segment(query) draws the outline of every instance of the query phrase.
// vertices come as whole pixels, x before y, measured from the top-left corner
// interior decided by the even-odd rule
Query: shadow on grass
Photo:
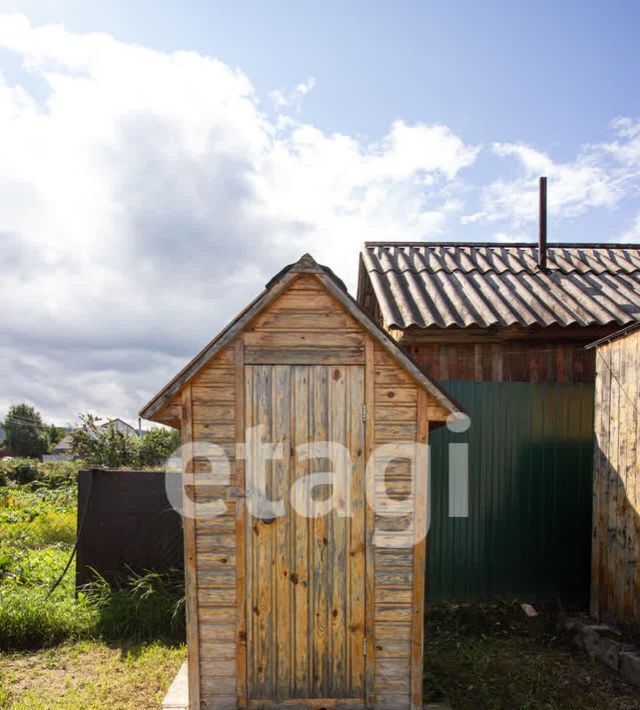
[[[69,641],[96,639],[133,648],[138,644],[161,642],[167,644],[182,644],[185,637],[184,588],[181,572],[159,574],[152,572],[141,575],[134,575],[112,586],[100,578],[83,588],[75,598],[69,588],[60,588],[50,595],[41,585],[34,587],[23,587],[16,585],[3,589],[0,595],[0,651],[23,651],[50,648]]]
[[[427,610],[425,630],[425,702],[447,701],[457,710],[501,710],[507,708],[565,708],[569,710],[602,709],[620,710],[640,707],[638,689],[627,685],[607,669],[573,647],[570,635],[556,630],[559,608],[553,605],[537,607],[538,617],[528,618],[517,603],[494,605],[451,605],[431,607]]]
[[[185,642],[185,612],[183,572],[175,570],[167,573],[148,572],[141,575],[135,574],[117,583],[109,583],[100,578],[84,588],[83,592],[91,605],[97,609],[96,631],[98,636],[106,642],[119,645],[129,653],[135,653],[135,649],[154,641],[177,645]]]

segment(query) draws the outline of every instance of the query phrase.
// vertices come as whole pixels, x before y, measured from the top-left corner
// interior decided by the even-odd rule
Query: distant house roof
[[[537,244],[465,243],[366,243],[361,255],[358,301],[362,304],[368,288],[372,289],[386,328],[481,328],[519,326],[525,327],[626,325],[640,319],[640,245],[548,244],[547,271],[541,271],[537,263]]]
[[[64,436],[55,446],[53,449],[53,453],[58,454],[65,454],[71,452],[72,438],[72,434],[70,433]]]
[[[100,429],[106,428],[110,425],[114,425],[115,429],[128,436],[138,435],[137,430],[126,422],[119,418],[109,419],[108,421],[98,427]]]
[[[119,431],[126,436],[138,436],[137,430],[126,422],[119,418],[108,420],[104,423],[98,426],[98,429],[103,429],[112,424],[114,425],[116,430]],[[63,437],[56,445],[52,451],[55,454],[71,454],[73,437],[71,432]]]

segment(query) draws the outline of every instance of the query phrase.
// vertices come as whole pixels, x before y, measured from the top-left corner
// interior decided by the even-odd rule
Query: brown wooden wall
[[[554,342],[506,342],[502,343],[444,342],[428,342],[414,343],[402,340],[402,347],[429,377],[437,381],[456,380],[578,383],[594,382],[594,350],[585,350],[586,341],[562,343]]]
[[[366,448],[367,460],[376,446],[400,439],[427,443],[429,420],[444,420],[447,412],[399,366],[312,274],[302,274],[238,336],[236,340],[200,371],[164,409],[165,422],[179,415],[183,441],[210,442],[223,446],[232,463],[230,486],[198,485],[197,502],[225,498],[228,512],[221,518],[185,522],[189,656],[190,668],[199,668],[199,682],[193,673],[190,681],[192,698],[214,708],[236,708],[244,690],[244,680],[237,672],[244,667],[246,652],[245,611],[240,591],[244,584],[243,503],[236,502],[243,489],[242,462],[234,462],[236,440],[241,440],[244,424],[244,365],[264,363],[340,363],[365,365]],[[404,549],[374,548],[374,529],[384,539],[385,532],[404,522],[374,517],[368,505],[366,511],[366,653],[362,660],[366,667],[371,707],[395,710],[421,706],[424,573],[424,541]],[[400,462],[392,462],[383,480],[376,480],[376,488],[399,498],[408,494],[409,470]],[[196,459],[193,469],[197,477],[210,469],[208,462]]]
[[[183,438],[188,436],[186,429],[191,425],[194,441],[214,443],[223,447],[231,463],[232,486],[202,485],[198,479],[196,502],[205,504],[213,499],[224,498],[228,510],[225,515],[208,520],[198,518],[195,522],[195,545],[194,556],[190,561],[188,551],[184,558],[191,563],[194,576],[189,586],[198,591],[192,598],[192,609],[188,611],[189,617],[188,630],[192,631],[189,641],[190,663],[200,667],[199,695],[209,708],[236,708],[236,532],[233,468],[235,457],[235,429],[236,411],[234,350],[230,348],[221,352],[190,384],[191,417],[183,417]],[[210,466],[206,460],[196,459],[195,473],[209,474]]]
[[[424,580],[424,544],[399,548],[376,547],[375,552],[375,620],[376,668],[375,683],[377,708],[411,708],[412,674],[417,671],[412,663],[412,653],[420,656],[420,686],[422,682],[422,640],[423,606],[415,607],[415,583]],[[427,440],[426,431],[419,432],[420,417],[426,419],[426,412],[419,411],[420,392],[410,377],[398,367],[380,347],[376,346],[374,352],[375,373],[374,390],[375,411],[374,440],[376,448],[399,441]],[[383,475],[376,474],[376,491],[401,500],[410,493],[411,483],[408,461],[388,461],[382,456],[379,462]],[[398,519],[375,516],[375,527],[382,538],[385,530],[396,530],[405,522]],[[419,634],[414,622],[420,625]]]
[[[595,412],[595,437],[593,514],[591,613],[598,618],[619,621],[640,623],[640,413],[640,332],[636,331],[597,348],[596,361]]]

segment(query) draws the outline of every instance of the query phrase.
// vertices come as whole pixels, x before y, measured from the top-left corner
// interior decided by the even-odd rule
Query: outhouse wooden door
[[[365,367],[355,365],[245,365],[245,427],[262,429],[246,442],[255,455],[258,439],[282,445],[282,456],[264,462],[267,499],[284,502],[284,513],[271,519],[253,516],[249,499],[245,506],[245,550],[246,678],[247,700],[264,700],[274,704],[299,699],[350,699],[352,704],[365,697],[365,563],[365,426],[364,421]],[[303,477],[315,505],[337,494],[350,509],[350,516],[335,510],[316,518],[301,514],[291,505],[291,488]],[[312,487],[313,473],[327,472],[350,462],[349,488],[341,490],[325,484]],[[297,447],[314,442],[330,442],[327,456],[315,456]]]

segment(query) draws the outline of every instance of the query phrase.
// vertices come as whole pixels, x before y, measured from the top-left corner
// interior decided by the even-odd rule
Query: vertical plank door
[[[365,571],[364,394],[364,367],[325,365],[250,365],[245,367],[245,410],[247,427],[262,427],[262,440],[282,445],[282,457],[264,463],[267,498],[284,501],[284,515],[267,520],[252,516],[247,500],[245,582],[247,650],[247,699],[274,703],[298,699],[364,699],[365,691],[364,631],[365,627]],[[330,472],[350,458],[351,462],[350,486],[342,492],[353,513],[347,517],[332,511],[320,517],[307,517],[295,511],[290,502],[290,487],[300,478],[308,482],[314,473]],[[331,442],[327,456],[296,456],[296,446],[313,442]],[[317,504],[335,493],[332,486],[317,486],[308,493]],[[247,440],[255,455],[259,440],[255,435]]]

